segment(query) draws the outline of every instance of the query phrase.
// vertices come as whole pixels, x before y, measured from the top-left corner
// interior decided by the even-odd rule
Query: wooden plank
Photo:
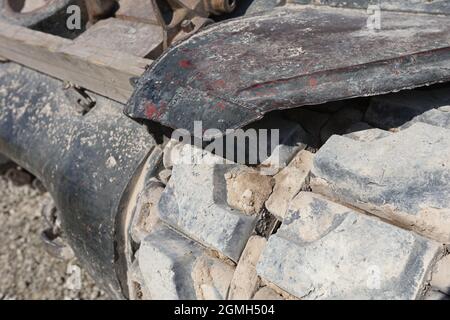
[[[0,21],[0,56],[54,77],[63,80],[76,84],[89,90],[105,96],[122,103],[126,103],[133,90],[130,79],[141,76],[146,66],[153,61],[141,58],[125,53],[91,47],[82,47],[75,44],[70,40],[32,30],[19,26],[10,25]]]
[[[81,47],[94,47],[127,53],[139,57],[145,58],[155,51],[161,51],[163,43],[163,30],[161,26],[132,21],[118,19],[116,18],[109,18],[98,22],[74,40],[74,43]]]

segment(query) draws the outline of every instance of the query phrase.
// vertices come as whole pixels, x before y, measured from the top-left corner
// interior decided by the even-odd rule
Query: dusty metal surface
[[[214,25],[167,51],[142,77],[126,109],[126,113],[132,117],[154,120],[172,128],[184,128],[193,131],[194,120],[203,120],[203,129],[214,128],[223,130],[241,127],[262,117],[265,113],[274,110],[322,103],[326,101],[373,95],[450,80],[450,21],[445,16],[407,13],[383,12],[381,30],[370,30],[367,26],[368,15],[365,10],[304,6],[287,6],[270,12],[228,21]]]
[[[135,186],[134,179],[148,155],[155,147],[155,141],[148,133],[145,127],[122,115],[122,105],[97,96],[96,106],[86,114],[79,107],[76,100],[68,91],[63,89],[63,83],[47,76],[13,64],[0,64],[0,153],[4,154],[38,177],[46,187],[52,196],[60,213],[62,229],[77,257],[99,284],[114,297],[122,297],[122,288],[126,294],[126,281],[123,271],[125,260],[124,236],[125,228],[122,221],[126,218],[128,200]]]
[[[293,0],[292,3],[305,4],[311,4],[332,6],[341,7],[352,8],[367,9],[370,5],[378,6],[383,10],[410,12],[422,12],[438,14],[450,14],[450,1],[446,0],[380,0],[329,0]]]

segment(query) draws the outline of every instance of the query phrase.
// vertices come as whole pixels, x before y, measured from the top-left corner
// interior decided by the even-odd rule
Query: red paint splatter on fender
[[[180,67],[185,69],[193,67],[192,66],[192,65],[191,61],[187,60],[181,60],[180,59],[179,64]]]
[[[215,105],[215,109],[216,108],[222,111],[225,109],[225,104],[223,102],[219,102]]]
[[[309,82],[309,86],[313,88],[317,86],[318,84],[318,82],[316,78],[310,78]]]
[[[149,103],[146,107],[145,110],[146,117],[150,119],[153,119],[154,116],[158,114],[158,109],[153,103]]]

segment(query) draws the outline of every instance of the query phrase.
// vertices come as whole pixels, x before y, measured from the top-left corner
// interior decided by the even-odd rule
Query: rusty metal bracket
[[[163,49],[167,49],[173,43],[187,38],[195,33],[201,28],[211,22],[210,15],[218,15],[231,12],[236,8],[236,0],[121,0],[121,5],[117,13],[118,18],[157,25],[162,27],[163,37]]]
[[[164,42],[163,46],[165,50],[173,43],[187,38],[198,31],[202,27],[212,22],[209,18],[209,14],[221,15],[219,14],[232,12],[236,6],[235,0],[152,0],[152,4],[159,24],[163,27],[164,37]]]
[[[87,113],[95,106],[96,102],[95,98],[92,97],[87,93],[86,89],[80,87],[69,82],[65,82],[63,88],[66,92],[66,96],[73,101],[76,106],[80,109],[79,112],[81,115],[85,115]]]
[[[47,252],[54,257],[64,260],[71,260],[74,256],[74,252],[66,242],[62,239],[61,234],[61,224],[59,216],[58,210],[52,200],[48,200],[42,208],[41,214],[44,218],[44,220],[47,224],[47,228],[41,233],[41,239],[43,242],[44,247]]]

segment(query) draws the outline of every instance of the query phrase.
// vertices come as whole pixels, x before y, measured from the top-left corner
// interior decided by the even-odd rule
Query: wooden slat
[[[141,58],[125,53],[91,47],[83,47],[75,44],[70,40],[21,27],[0,22],[0,56],[54,77],[63,80],[76,84],[89,90],[105,96],[122,103],[126,103],[134,88],[130,83],[130,78],[142,76],[146,66],[153,61]]]
[[[94,47],[131,54],[131,55],[144,58],[149,56],[149,54],[162,47],[163,43],[163,31],[162,27],[150,24],[113,18],[109,18],[98,22],[74,40],[74,43],[81,47]]]

